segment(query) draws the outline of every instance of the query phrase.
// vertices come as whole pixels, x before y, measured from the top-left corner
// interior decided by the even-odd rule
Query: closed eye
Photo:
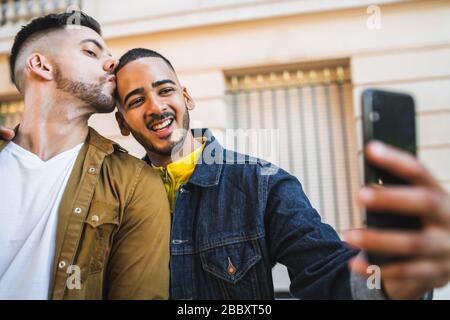
[[[87,49],[83,51],[88,55],[92,57],[97,57],[96,53],[91,50]]]

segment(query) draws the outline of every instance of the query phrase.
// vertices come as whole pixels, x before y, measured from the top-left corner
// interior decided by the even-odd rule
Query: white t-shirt
[[[59,206],[76,159],[83,144],[77,146],[54,157],[47,161],[43,161],[36,155],[11,142],[0,153],[0,299],[23,299],[44,300],[48,298],[54,255]]]

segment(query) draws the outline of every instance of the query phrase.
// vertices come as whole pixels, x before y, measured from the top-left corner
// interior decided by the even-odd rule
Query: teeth
[[[152,125],[152,130],[160,130],[165,128],[171,124],[172,120],[170,119],[167,120],[160,124],[153,126]]]

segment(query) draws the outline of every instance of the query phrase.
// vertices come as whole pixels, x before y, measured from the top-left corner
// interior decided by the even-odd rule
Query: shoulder
[[[143,170],[143,168],[147,166],[145,162],[129,154],[127,150],[121,146],[116,142],[109,139],[101,135],[97,131],[90,127],[87,142],[95,151],[90,155],[99,156],[104,156],[103,167],[107,170],[116,174],[124,173],[128,176],[133,176],[133,174],[137,174]]]
[[[147,212],[167,212],[169,209],[165,207],[166,195],[162,180],[158,171],[143,161],[123,151],[115,151],[105,159],[105,169],[108,173],[109,181],[113,181],[117,188],[124,191],[126,195],[125,203],[128,210],[136,211],[134,214],[138,216]]]
[[[266,179],[273,178],[277,179],[284,178],[288,178],[297,179],[286,171],[270,161],[249,155],[226,149],[224,151],[224,166],[225,170],[237,171],[257,177]]]
[[[301,189],[301,185],[298,179],[290,173],[271,162],[267,161],[263,159],[240,153],[233,151],[226,150],[226,156],[225,158],[221,176],[222,182],[226,181],[233,185],[238,186],[242,189],[247,190],[250,194],[254,194],[256,187],[263,192],[268,193],[274,190],[285,190],[290,188],[297,189]]]
[[[143,180],[143,182],[160,182],[161,179],[157,171],[147,164],[146,162],[131,155],[122,149],[123,150],[116,150],[105,159],[105,165],[117,174],[123,174],[129,177],[132,177],[136,179]]]
[[[117,143],[97,133],[93,128],[89,128],[88,144],[96,150],[92,155],[95,157],[105,155],[103,161],[102,170],[104,181],[109,181],[108,185],[114,186],[120,189],[135,191],[136,185],[143,184],[147,187],[151,187],[153,184],[158,186],[162,183],[158,174],[149,166],[143,161],[129,154],[127,150],[122,147]]]

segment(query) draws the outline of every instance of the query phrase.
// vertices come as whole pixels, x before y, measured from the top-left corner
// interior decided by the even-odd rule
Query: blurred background
[[[446,189],[450,191],[450,0],[386,0],[382,1],[346,0],[132,0],[123,1],[0,0],[0,123],[13,128],[19,121],[23,106],[20,96],[9,80],[8,56],[14,36],[22,25],[34,17],[51,12],[61,12],[74,5],[101,22],[105,39],[116,58],[135,46],[149,48],[164,54],[171,61],[178,73],[181,83],[187,87],[196,102],[196,108],[191,114],[191,127],[209,127],[220,139],[227,129],[260,129],[277,130],[279,137],[279,158],[276,163],[298,177],[311,201],[325,221],[340,231],[363,225],[362,214],[352,197],[362,183],[360,93],[367,87],[404,91],[413,95],[416,100],[419,157],[435,175]],[[145,151],[131,138],[121,136],[113,114],[93,116],[90,124],[102,134],[118,142],[135,156],[142,157]],[[289,279],[284,267],[274,267],[275,288],[279,298],[288,297]],[[436,292],[436,298],[450,299],[450,286]]]

